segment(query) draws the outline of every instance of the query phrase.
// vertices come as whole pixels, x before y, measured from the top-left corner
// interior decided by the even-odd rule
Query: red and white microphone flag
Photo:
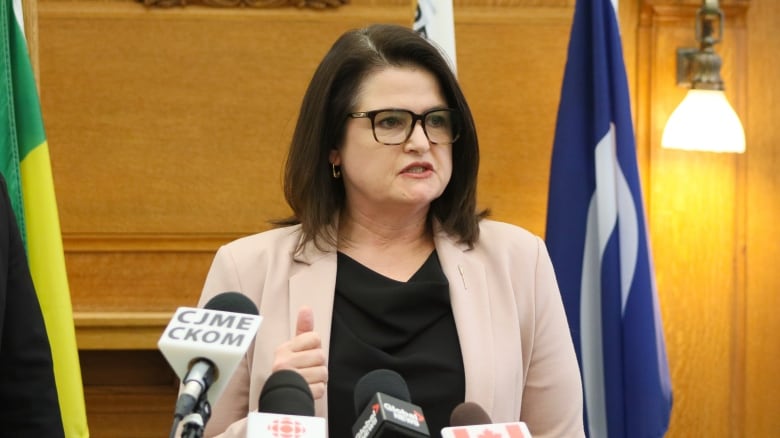
[[[477,425],[442,428],[441,433],[442,438],[530,438],[532,437],[525,423],[521,422]]]

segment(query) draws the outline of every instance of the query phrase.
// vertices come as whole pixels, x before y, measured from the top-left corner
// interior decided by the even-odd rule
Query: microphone
[[[215,296],[201,308],[182,307],[178,308],[158,342],[158,348],[181,380],[183,388],[177,400],[174,417],[176,422],[191,413],[202,402],[208,403],[207,393],[213,404],[217,401],[233,373],[251,344],[262,320],[254,303],[246,296],[238,292],[225,292]]]
[[[354,438],[416,438],[431,437],[421,408],[411,403],[411,399],[407,385],[402,376],[396,372],[385,369],[379,369],[370,372],[363,376],[356,384],[354,394],[355,412],[359,416],[352,429]]]
[[[453,410],[450,417],[450,427],[466,426],[475,425],[488,424],[492,423],[490,416],[486,413],[484,409],[476,403],[472,402],[464,402],[456,406]]]
[[[272,437],[327,438],[326,422],[324,418],[314,417],[315,411],[313,396],[308,384],[300,374],[292,370],[280,370],[271,374],[266,381],[260,393],[258,412],[248,414],[247,437],[255,438]]]
[[[446,427],[441,430],[441,438],[478,438],[486,436],[493,438],[532,438],[530,433],[525,423],[521,422],[517,422],[493,424],[489,416],[482,407],[475,403],[471,402],[465,402],[456,406],[453,410],[450,417],[450,427]]]

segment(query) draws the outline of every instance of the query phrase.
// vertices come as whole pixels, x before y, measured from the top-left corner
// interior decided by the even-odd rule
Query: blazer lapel
[[[290,278],[289,285],[290,294],[289,298],[290,306],[288,310],[290,338],[295,336],[297,317],[299,309],[304,306],[312,308],[314,312],[314,330],[320,334],[323,351],[328,359],[335,288],[337,261],[336,251],[325,252],[319,251],[313,244],[306,247],[301,253],[294,256],[296,262],[300,264],[299,271]],[[315,408],[316,414],[327,418],[327,390],[325,396],[315,401]]]
[[[496,358],[493,340],[495,335],[492,330],[486,275],[484,265],[474,257],[469,257],[468,246],[456,242],[442,233],[436,233],[436,248],[445,274],[449,282],[451,303],[463,357],[466,387],[465,400],[477,403],[488,412],[492,412],[494,396],[494,363]]]

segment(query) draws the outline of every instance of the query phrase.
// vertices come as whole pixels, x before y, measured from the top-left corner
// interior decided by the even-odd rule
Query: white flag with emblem
[[[414,20],[413,29],[438,46],[449,62],[453,72],[457,73],[456,62],[454,21],[453,5],[452,0],[418,0]]]

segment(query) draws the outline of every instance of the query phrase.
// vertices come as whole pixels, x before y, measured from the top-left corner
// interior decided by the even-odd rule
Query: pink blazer
[[[579,370],[554,272],[543,241],[520,227],[495,221],[482,220],[479,241],[470,249],[441,231],[435,232],[435,247],[444,272],[449,281],[451,301],[464,363],[466,388],[465,399],[480,404],[495,422],[525,421],[534,437],[584,437],[582,389]],[[219,399],[215,401],[205,436],[246,437],[246,415],[257,410],[259,394],[270,372],[275,347],[294,336],[298,309],[305,305],[314,309],[315,329],[321,335],[324,352],[328,354],[338,255],[333,247],[322,251],[310,243],[298,253],[294,252],[301,236],[299,225],[272,230],[242,238],[221,247],[217,252],[205,282],[200,305],[221,292],[239,291],[253,299],[264,318],[255,341]],[[316,415],[327,418],[328,401],[326,396],[315,402]]]

